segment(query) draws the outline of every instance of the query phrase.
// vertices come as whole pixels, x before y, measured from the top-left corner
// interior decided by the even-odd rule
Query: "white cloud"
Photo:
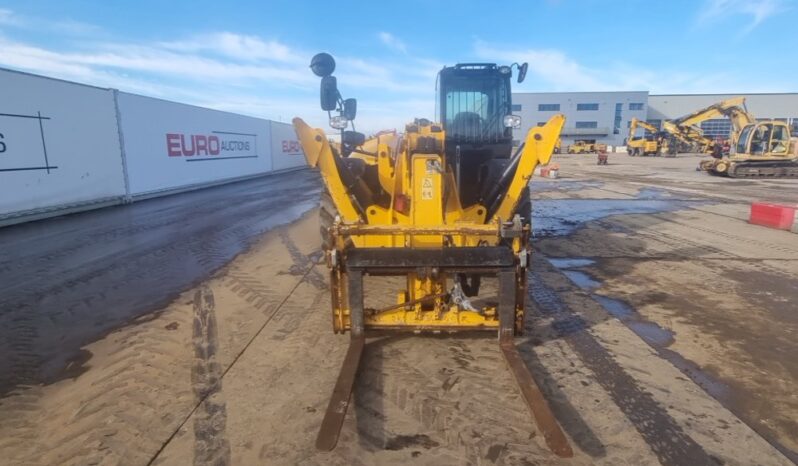
[[[750,22],[745,31],[747,32],[753,29],[770,17],[787,9],[786,0],[707,0],[704,6],[698,16],[699,23],[708,23],[716,21],[732,16],[746,16],[750,18]]]
[[[503,47],[497,47],[479,40],[475,44],[474,51],[478,58],[505,63],[522,62],[529,62],[529,73],[544,83],[553,90],[563,91],[598,90],[611,90],[612,85],[603,81],[595,70],[588,69],[558,50],[542,49],[511,49]]]
[[[17,24],[17,20],[14,14],[11,10],[0,8],[0,24],[11,25]]]
[[[24,16],[20,15],[9,9],[0,8],[0,25],[4,25],[15,28],[22,29],[39,31],[46,30],[50,33],[59,33],[74,36],[96,35],[102,33],[103,29],[96,25],[81,22],[69,19],[52,20],[39,17]]]
[[[497,61],[503,63],[521,62],[525,61],[529,63],[529,70],[527,80],[519,89],[528,89],[542,92],[553,91],[567,92],[572,91],[616,91],[647,90],[653,94],[664,93],[729,93],[752,92],[778,92],[792,87],[772,76],[768,83],[758,79],[749,80],[737,70],[731,72],[723,70],[708,73],[702,70],[688,71],[663,67],[647,68],[618,61],[606,63],[599,68],[583,65],[560,50],[542,49],[515,49],[491,44],[481,41],[475,41],[474,51],[478,58],[488,61]]]
[[[227,32],[212,32],[171,41],[146,43],[94,40],[77,42],[67,41],[45,46],[16,40],[0,35],[0,65],[49,76],[213,108],[286,121],[297,115],[303,115],[320,127],[326,127],[326,116],[318,107],[318,79],[307,68],[311,53],[295,49],[279,42]],[[441,67],[434,61],[410,58],[385,64],[383,60],[337,56],[339,85],[344,96],[358,98],[361,104],[357,128],[368,132],[401,126],[416,116],[431,117],[434,104],[435,72]],[[412,98],[429,97],[424,106]]]
[[[185,52],[213,52],[232,58],[247,61],[255,61],[262,60],[291,62],[297,60],[297,54],[286,45],[274,40],[266,41],[256,36],[238,34],[230,32],[218,32],[193,37],[185,41],[165,42],[158,44],[167,49]]]
[[[378,32],[378,37],[382,43],[391,49],[407,54],[407,48],[404,43],[389,32]]]
[[[49,76],[213,108],[286,121],[300,114],[322,127],[326,127],[326,114],[318,108],[318,78],[311,73],[308,66],[312,52],[295,48],[273,39],[227,31],[212,31],[151,42],[119,39],[97,26],[64,19],[54,20],[43,17],[22,16],[9,9],[0,8],[0,23],[8,33],[0,36],[0,65]],[[404,59],[387,63],[381,58],[337,55],[339,85],[345,96],[360,99],[358,129],[368,131],[398,127],[417,116],[432,117],[435,76],[440,67],[437,61],[407,56],[405,43],[386,31],[377,37],[387,46],[405,55]],[[12,38],[14,30],[49,30],[54,41],[46,45]]]

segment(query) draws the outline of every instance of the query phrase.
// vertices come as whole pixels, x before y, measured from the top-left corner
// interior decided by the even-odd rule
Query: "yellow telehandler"
[[[350,344],[317,437],[316,448],[329,451],[335,447],[353,389],[362,353],[369,350],[365,339],[371,332],[401,331],[443,333],[462,331],[487,331],[498,335],[498,345],[549,448],[559,456],[571,457],[572,449],[514,344],[514,337],[524,330],[527,272],[530,262],[530,197],[528,184],[536,166],[548,163],[564,123],[563,115],[553,116],[544,126],[532,128],[518,148],[513,151],[512,128],[520,126],[520,117],[511,113],[511,81],[513,66],[518,70],[518,83],[524,79],[528,64],[505,66],[487,63],[467,63],[443,68],[438,75],[439,122],[416,118],[396,141],[366,140],[363,134],[348,129],[356,115],[356,100],[341,98],[334,73],[335,63],[331,55],[322,52],[312,58],[311,69],[321,80],[321,109],[330,113],[330,126],[341,131],[340,151],[330,145],[322,129],[314,129],[299,118],[292,120],[310,166],[319,168],[324,185],[320,209],[322,243],[330,273],[333,331],[350,334]],[[394,304],[373,308],[364,301],[364,276],[398,276],[405,285],[397,288]],[[491,291],[479,284],[487,276],[498,285]],[[490,291],[495,299],[476,300]]]

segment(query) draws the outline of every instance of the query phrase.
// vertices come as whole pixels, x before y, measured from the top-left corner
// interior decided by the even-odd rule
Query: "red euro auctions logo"
[[[220,155],[220,141],[218,137],[214,135],[207,136],[205,135],[188,135],[172,133],[166,133],[167,150],[170,157],[211,155]]]
[[[301,153],[301,147],[299,142],[294,140],[282,140],[282,152],[289,154],[297,154]]]

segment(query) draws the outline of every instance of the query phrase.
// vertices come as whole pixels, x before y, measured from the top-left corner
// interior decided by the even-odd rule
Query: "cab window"
[[[772,134],[770,142],[770,148],[769,152],[776,154],[786,154],[789,146],[789,138],[786,129],[786,127],[777,125],[772,128]]]
[[[750,138],[750,134],[752,130],[753,126],[746,126],[742,131],[740,136],[738,142],[736,149],[736,153],[743,154],[747,153],[747,146]]]
[[[760,124],[754,129],[751,144],[751,153],[755,155],[758,154],[760,155],[768,152],[772,129],[772,124]]]

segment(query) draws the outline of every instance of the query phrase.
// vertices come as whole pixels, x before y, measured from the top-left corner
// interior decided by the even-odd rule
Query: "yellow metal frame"
[[[483,245],[494,246],[508,242],[501,234],[502,223],[510,220],[536,167],[549,162],[565,121],[563,115],[555,115],[544,126],[532,128],[526,136],[515,173],[505,194],[491,217],[487,218],[489,206],[479,204],[463,207],[458,200],[454,174],[445,162],[445,133],[436,124],[416,125],[401,138],[386,140],[368,140],[360,150],[349,155],[377,167],[380,186],[390,195],[390,206],[368,205],[360,213],[343,183],[335,160],[337,156],[322,130],[312,128],[298,117],[292,121],[304,150],[308,165],[319,168],[324,184],[340,214],[330,233],[335,246],[327,255],[331,271],[332,304],[334,330],[339,333],[350,328],[346,291],[347,271],[339,265],[347,247],[435,249],[447,247],[477,247]],[[477,313],[443,301],[448,276],[439,273],[433,278],[409,273],[407,277],[407,288],[397,294],[397,307],[379,312],[366,312],[364,318],[366,328],[486,328],[495,329],[500,325],[494,309],[486,308]],[[508,244],[519,259],[528,252],[528,227],[521,236],[511,239]],[[516,312],[523,314],[523,299]],[[404,202],[405,209],[396,208]]]

